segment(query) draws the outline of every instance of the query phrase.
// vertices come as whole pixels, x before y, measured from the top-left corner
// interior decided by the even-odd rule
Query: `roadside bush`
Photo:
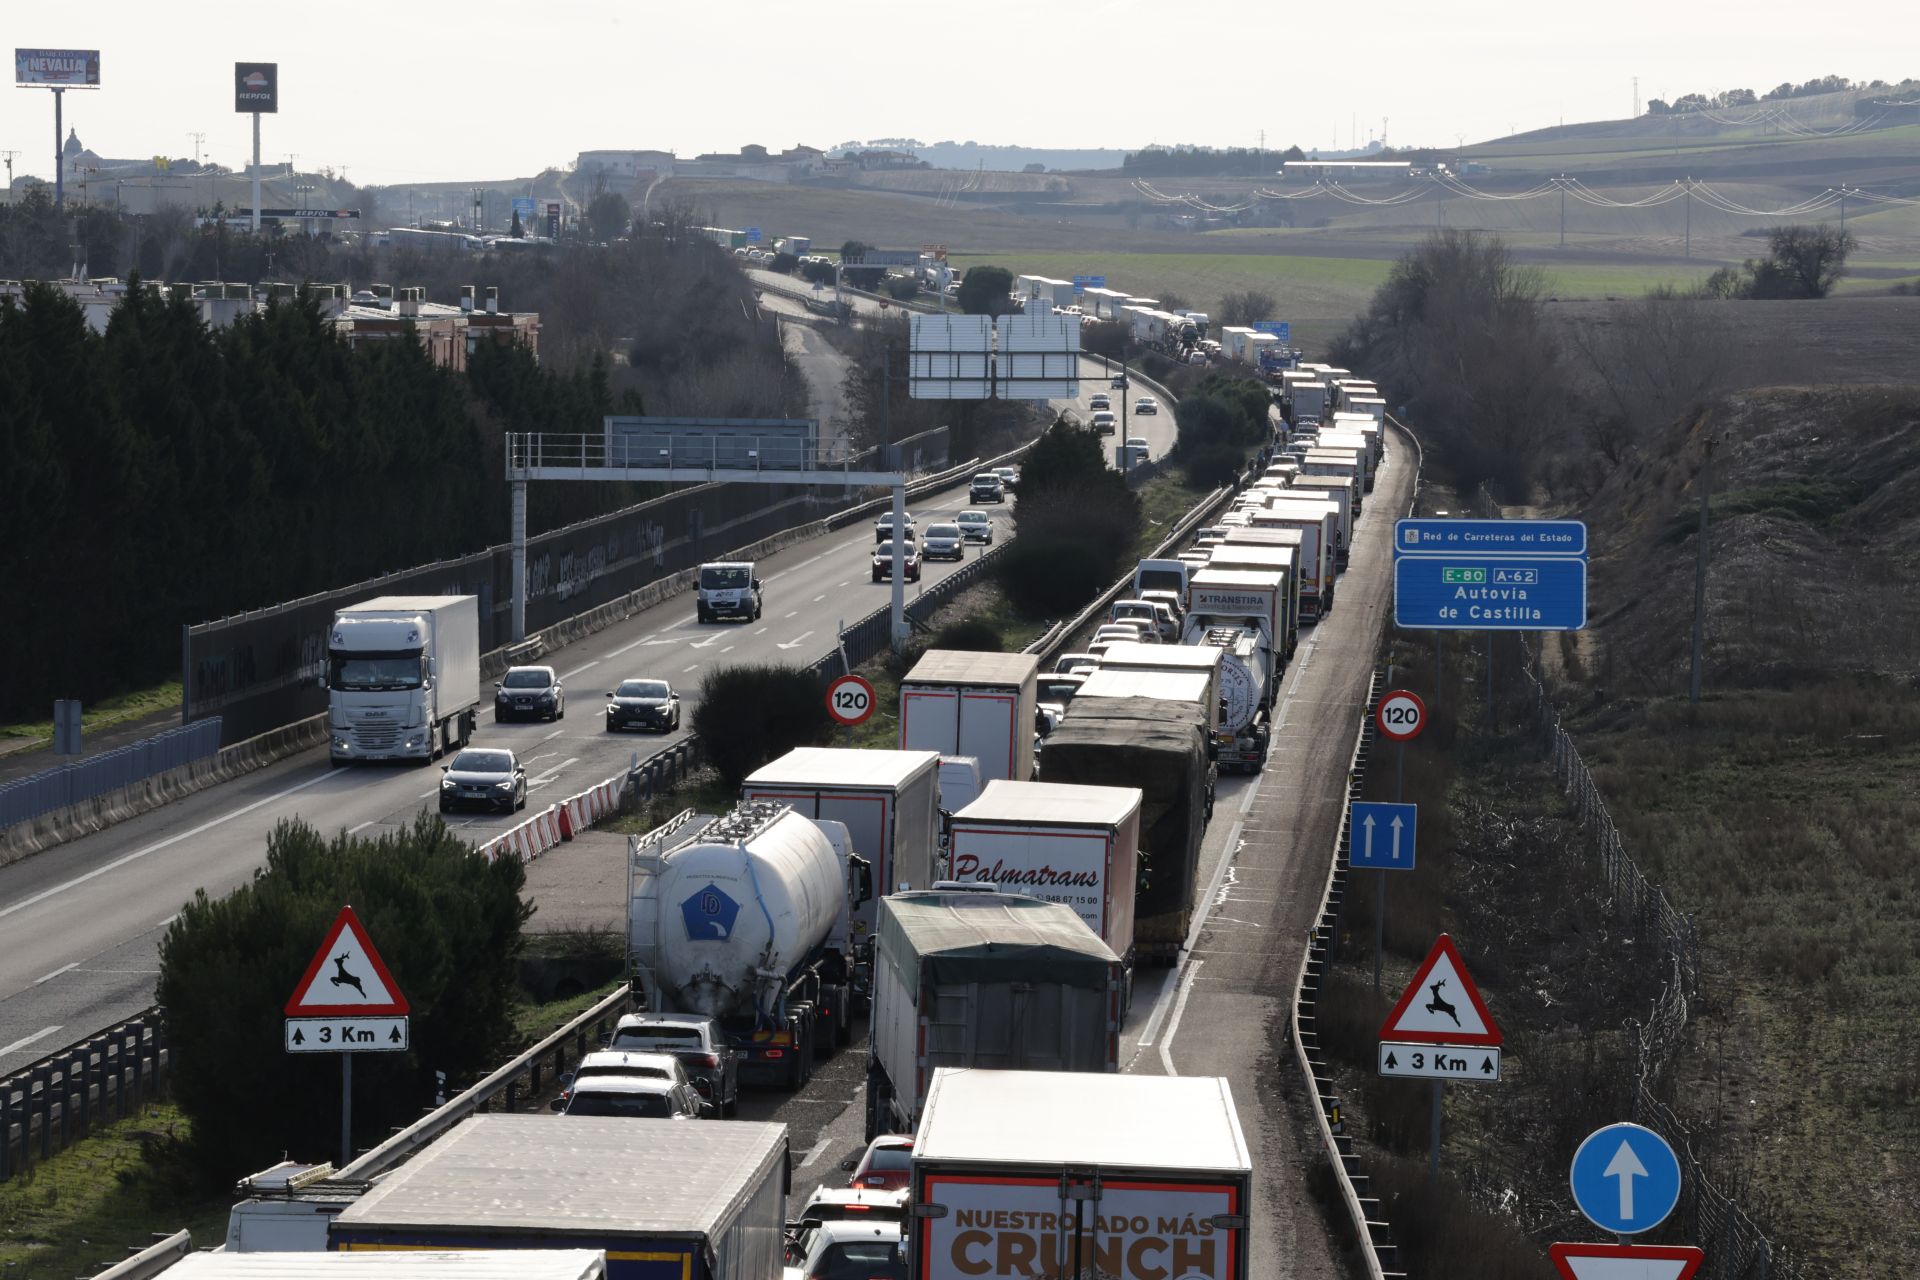
[[[521,900],[525,869],[516,858],[485,859],[434,815],[420,814],[410,827],[373,839],[338,834],[330,840],[302,822],[282,822],[268,837],[265,865],[248,884],[217,901],[201,890],[179,913],[162,940],[156,997],[167,1013],[173,1094],[192,1121],[189,1162],[214,1186],[287,1156],[322,1160],[337,1151],[340,1064],[333,1053],[288,1054],[283,1051],[282,1012],[341,905],[350,903],[412,1008],[411,1052],[362,1054],[354,1066],[354,1129],[362,1137],[380,1136],[414,1119],[435,1094],[435,1070],[459,1088],[498,1065],[515,1047],[510,1014],[529,905]]]
[[[1010,603],[1023,615],[1035,618],[1064,618],[1078,611],[1113,580],[1115,558],[1089,540],[1050,534],[1023,535],[997,558],[997,575]]]
[[[810,672],[768,663],[716,668],[704,674],[694,724],[708,760],[729,790],[736,789],[751,772],[795,747],[825,741],[832,727],[821,680]]]
[[[783,251],[776,253],[764,263],[764,269],[781,274],[792,274],[799,265],[798,255]]]
[[[835,277],[835,268],[831,263],[815,261],[798,263],[798,273],[807,281],[824,285],[833,285]]]
[[[1246,460],[1242,450],[1234,445],[1205,445],[1191,451],[1183,449],[1181,455],[1183,471],[1189,486],[1197,489],[1208,490],[1224,485],[1230,485],[1240,478],[1246,466]]]
[[[919,290],[919,284],[910,276],[890,275],[885,282],[885,292],[892,298],[899,301],[910,301],[917,297]]]
[[[1005,649],[1004,639],[998,629],[981,619],[962,619],[940,629],[929,641],[928,647],[936,649],[987,652],[999,652]]]

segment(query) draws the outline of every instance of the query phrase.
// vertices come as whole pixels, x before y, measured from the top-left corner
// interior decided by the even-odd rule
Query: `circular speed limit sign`
[[[872,685],[862,677],[849,674],[834,679],[827,687],[827,707],[834,720],[846,726],[858,726],[871,717],[875,708],[875,693]]]
[[[1428,716],[1424,703],[1416,694],[1403,689],[1387,692],[1381,699],[1375,713],[1376,724],[1381,734],[1391,740],[1404,742],[1419,737]]]

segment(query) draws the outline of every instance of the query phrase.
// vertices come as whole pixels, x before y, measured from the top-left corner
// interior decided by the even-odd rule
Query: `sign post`
[[[261,116],[266,113],[277,113],[278,76],[276,63],[252,62],[235,62],[235,111],[252,115],[253,150],[251,176],[252,211],[251,230],[256,235],[260,233],[262,214],[261,185]]]
[[[1374,990],[1379,991],[1387,894],[1387,870],[1413,870],[1416,807],[1398,803],[1404,799],[1404,767],[1406,743],[1420,735],[1427,719],[1426,705],[1416,694],[1406,690],[1393,690],[1383,696],[1375,709],[1375,724],[1381,735],[1397,743],[1395,805],[1355,806],[1350,829],[1356,842],[1361,828],[1362,808],[1405,810],[1401,813],[1378,815],[1382,836],[1391,828],[1391,859],[1385,862],[1374,860],[1369,843],[1366,862],[1355,861],[1350,851],[1350,868],[1374,867],[1378,869]],[[1399,861],[1400,824],[1405,823],[1406,857],[1404,864]]]
[[[100,87],[100,54],[98,50],[16,48],[16,87],[45,87],[52,90],[55,105],[54,158],[56,208],[64,207],[63,102],[64,91],[69,88],[96,89]]]
[[[1429,1175],[1438,1177],[1443,1088],[1444,1081],[1496,1082],[1500,1077],[1501,1034],[1448,934],[1441,934],[1385,1021],[1380,1032],[1378,1071],[1383,1076],[1424,1078],[1432,1080],[1432,1115]]]
[[[873,687],[865,678],[849,672],[831,681],[827,688],[826,696],[827,708],[831,717],[846,728],[847,745],[851,748],[853,729],[868,720],[875,710],[876,696]]]
[[[285,1049],[289,1053],[338,1052],[342,1062],[341,1125],[341,1167],[352,1160],[352,1054],[359,1052],[405,1052],[410,1046],[409,1005],[350,906],[343,906],[285,1008]]]

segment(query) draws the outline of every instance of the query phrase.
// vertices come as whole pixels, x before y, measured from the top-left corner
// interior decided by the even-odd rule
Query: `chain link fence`
[[[1674,1147],[1682,1166],[1682,1191],[1675,1218],[1687,1239],[1704,1249],[1706,1258],[1696,1280],[1818,1280],[1818,1276],[1780,1257],[1759,1226],[1730,1193],[1710,1178],[1708,1164],[1695,1149],[1694,1135],[1669,1104],[1674,1066],[1685,1038],[1691,1003],[1699,994],[1703,969],[1696,916],[1678,909],[1660,886],[1651,881],[1627,852],[1603,794],[1545,690],[1537,640],[1529,633],[1520,633],[1521,677],[1533,699],[1533,723],[1558,783],[1574,807],[1577,824],[1599,866],[1617,914],[1639,943],[1650,944],[1668,976],[1645,1021],[1629,1024],[1637,1054],[1632,1120],[1659,1133]],[[1475,514],[1484,519],[1504,519],[1504,512],[1483,485],[1475,497]]]

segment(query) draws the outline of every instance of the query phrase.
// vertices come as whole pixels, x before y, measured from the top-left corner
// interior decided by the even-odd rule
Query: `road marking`
[[[375,824],[379,819],[368,820],[349,829],[347,834],[354,835],[368,827]]]
[[[561,672],[560,676],[562,680],[571,678],[595,666],[599,665],[599,660],[593,660],[567,671]]]
[[[636,647],[646,644],[652,641],[657,633],[650,633],[645,636],[611,652],[605,656],[610,659],[621,655]]]
[[[784,619],[790,619],[796,616],[799,611],[795,610],[784,615]]]
[[[777,648],[783,650],[790,650],[796,648],[815,632],[813,630],[809,630],[789,642],[775,645]]]
[[[32,895],[0,910],[0,919],[25,909],[113,871],[136,860],[185,840],[336,776],[330,767],[326,772],[253,802],[178,834],[126,854],[99,867]]]
[[[723,647],[720,651],[723,654],[730,652],[737,646],[734,645],[728,645]]]
[[[556,737],[560,736],[566,731],[562,728],[553,731],[545,735],[541,739],[542,742],[549,741]]]
[[[827,598],[824,593],[813,598],[813,603],[818,603],[825,600]]]
[[[766,633],[770,628],[767,626],[762,626],[756,630],[753,634],[758,635]]]
[[[4,1046],[0,1046],[0,1056],[20,1050],[60,1030],[61,1026],[57,1024],[45,1028],[31,1035]]]
[[[41,985],[77,968],[80,962],[76,961],[68,964],[45,975],[35,980],[32,985],[36,986]]]
[[[698,662],[682,668],[683,673],[694,671],[700,666]]]
[[[1185,958],[1192,954],[1208,912],[1216,905],[1221,893],[1221,885],[1231,867],[1244,825],[1238,820],[1229,829],[1221,858],[1203,899],[1208,905],[1206,910],[1198,913],[1183,944],[1181,954]],[[1161,1021],[1167,1017],[1169,1004],[1179,984],[1177,980],[1163,987],[1152,1008],[1137,1045],[1143,1047],[1152,1044],[1159,1031]],[[1177,979],[1181,978],[1189,961],[1183,958]]]
[[[807,1153],[800,1163],[799,1168],[806,1168],[812,1164],[832,1146],[833,1138],[829,1135],[823,1135]]]
[[[1193,960],[1188,967],[1180,985],[1180,989],[1166,1032],[1160,1043],[1159,1054],[1167,1076],[1177,1076],[1178,1072],[1172,1061],[1170,1049],[1191,992],[1193,980],[1205,961]]]
[[[720,634],[716,634],[709,637],[705,640],[690,643],[688,647],[696,650],[708,648],[718,643],[723,638]]]
[[[415,798],[425,800],[423,799],[432,798],[436,793],[436,791],[431,791],[421,794]]]
[[[556,765],[529,783],[529,787],[544,785],[550,782],[568,766],[578,761],[580,757],[570,757]]]

